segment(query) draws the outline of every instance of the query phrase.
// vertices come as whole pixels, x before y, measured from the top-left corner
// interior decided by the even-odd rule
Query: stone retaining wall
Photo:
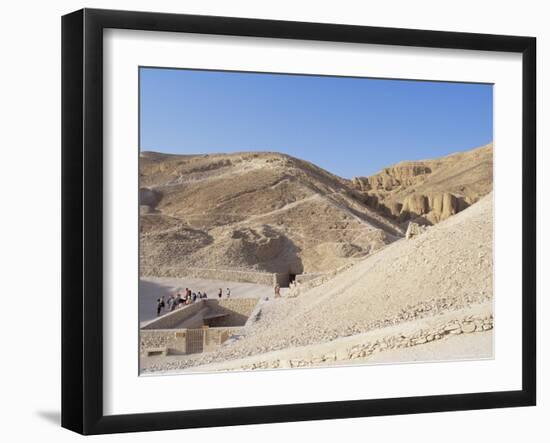
[[[391,335],[382,339],[354,345],[348,348],[343,348],[336,351],[317,355],[312,355],[306,358],[284,360],[278,359],[261,361],[256,363],[243,365],[233,369],[247,370],[262,369],[308,367],[321,365],[331,362],[337,362],[360,359],[366,359],[374,353],[392,349],[412,347],[439,340],[451,335],[468,334],[488,331],[493,328],[493,315],[485,316],[468,316],[459,320],[453,320],[431,329],[424,329],[408,335]]]
[[[278,273],[272,273],[256,271],[233,270],[229,269],[190,268],[154,269],[142,266],[140,269],[141,276],[148,277],[162,277],[181,278],[186,277],[213,280],[241,282],[258,284],[270,286],[274,286],[278,284],[282,286],[288,286],[288,274]]]

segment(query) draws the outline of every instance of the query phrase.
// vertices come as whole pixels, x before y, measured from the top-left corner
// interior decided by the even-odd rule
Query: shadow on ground
[[[36,415],[46,421],[57,426],[61,425],[61,415],[60,411],[50,410],[48,411],[36,411]]]

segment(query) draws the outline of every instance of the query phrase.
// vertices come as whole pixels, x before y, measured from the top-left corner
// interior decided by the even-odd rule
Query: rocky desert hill
[[[479,148],[431,160],[402,162],[384,169],[378,174],[368,177],[355,177],[351,182],[352,186],[363,195],[365,203],[370,207],[376,209],[396,221],[403,223],[410,220],[426,224],[434,224],[446,219],[476,202],[482,197],[492,191],[493,181],[493,145],[490,144]]]
[[[275,153],[247,153],[196,155],[170,155],[144,151],[140,158],[140,262],[142,275],[183,276],[188,268],[238,269],[299,274],[327,271],[360,259],[403,236],[404,230],[399,224],[365,204],[363,195],[354,188],[349,181],[336,176],[308,162],[287,155]]]

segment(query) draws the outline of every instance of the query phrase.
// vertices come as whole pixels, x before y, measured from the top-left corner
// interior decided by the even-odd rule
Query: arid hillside
[[[472,206],[409,240],[403,238],[317,285],[300,285],[298,294],[264,305],[257,321],[250,326],[243,337],[222,347],[219,351],[159,364],[158,369],[180,369],[255,356],[259,368],[279,366],[265,366],[262,354],[293,348],[295,358],[303,360],[309,351],[302,347],[331,342],[344,338],[377,331],[377,344],[383,343],[385,349],[414,346],[462,333],[458,325],[465,323],[464,332],[486,331],[492,328],[493,274],[493,202],[491,193]],[[445,358],[456,358],[461,354],[453,349],[454,341],[442,340]],[[483,355],[490,355],[491,340],[487,340]],[[485,320],[475,320],[481,315]]]
[[[434,224],[446,219],[476,202],[485,195],[492,191],[493,181],[493,145],[490,144],[479,148],[431,160],[402,162],[384,169],[378,174],[368,177],[357,177],[352,180],[352,187],[362,194],[367,205],[380,211],[397,222],[404,223],[410,220],[426,224]]]
[[[334,175],[308,162],[278,153],[240,153],[185,156],[143,152],[140,159],[140,255],[142,275],[181,276],[190,268],[240,269],[299,274],[304,272],[313,273],[331,270],[362,258],[401,237],[404,231],[399,225],[365,204],[363,196],[352,187],[350,182]]]

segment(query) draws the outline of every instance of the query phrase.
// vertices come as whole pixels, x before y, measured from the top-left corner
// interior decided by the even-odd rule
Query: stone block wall
[[[185,354],[186,350],[186,330],[184,329],[179,330],[175,329],[161,330],[142,330],[140,332],[140,353],[143,357],[147,355],[147,351],[155,349],[166,349],[170,353],[180,353]]]
[[[193,269],[188,269],[188,273],[186,275],[190,277],[215,280],[242,282],[246,282],[267,285],[271,285],[273,281],[273,274],[264,272],[216,269],[195,268]]]

